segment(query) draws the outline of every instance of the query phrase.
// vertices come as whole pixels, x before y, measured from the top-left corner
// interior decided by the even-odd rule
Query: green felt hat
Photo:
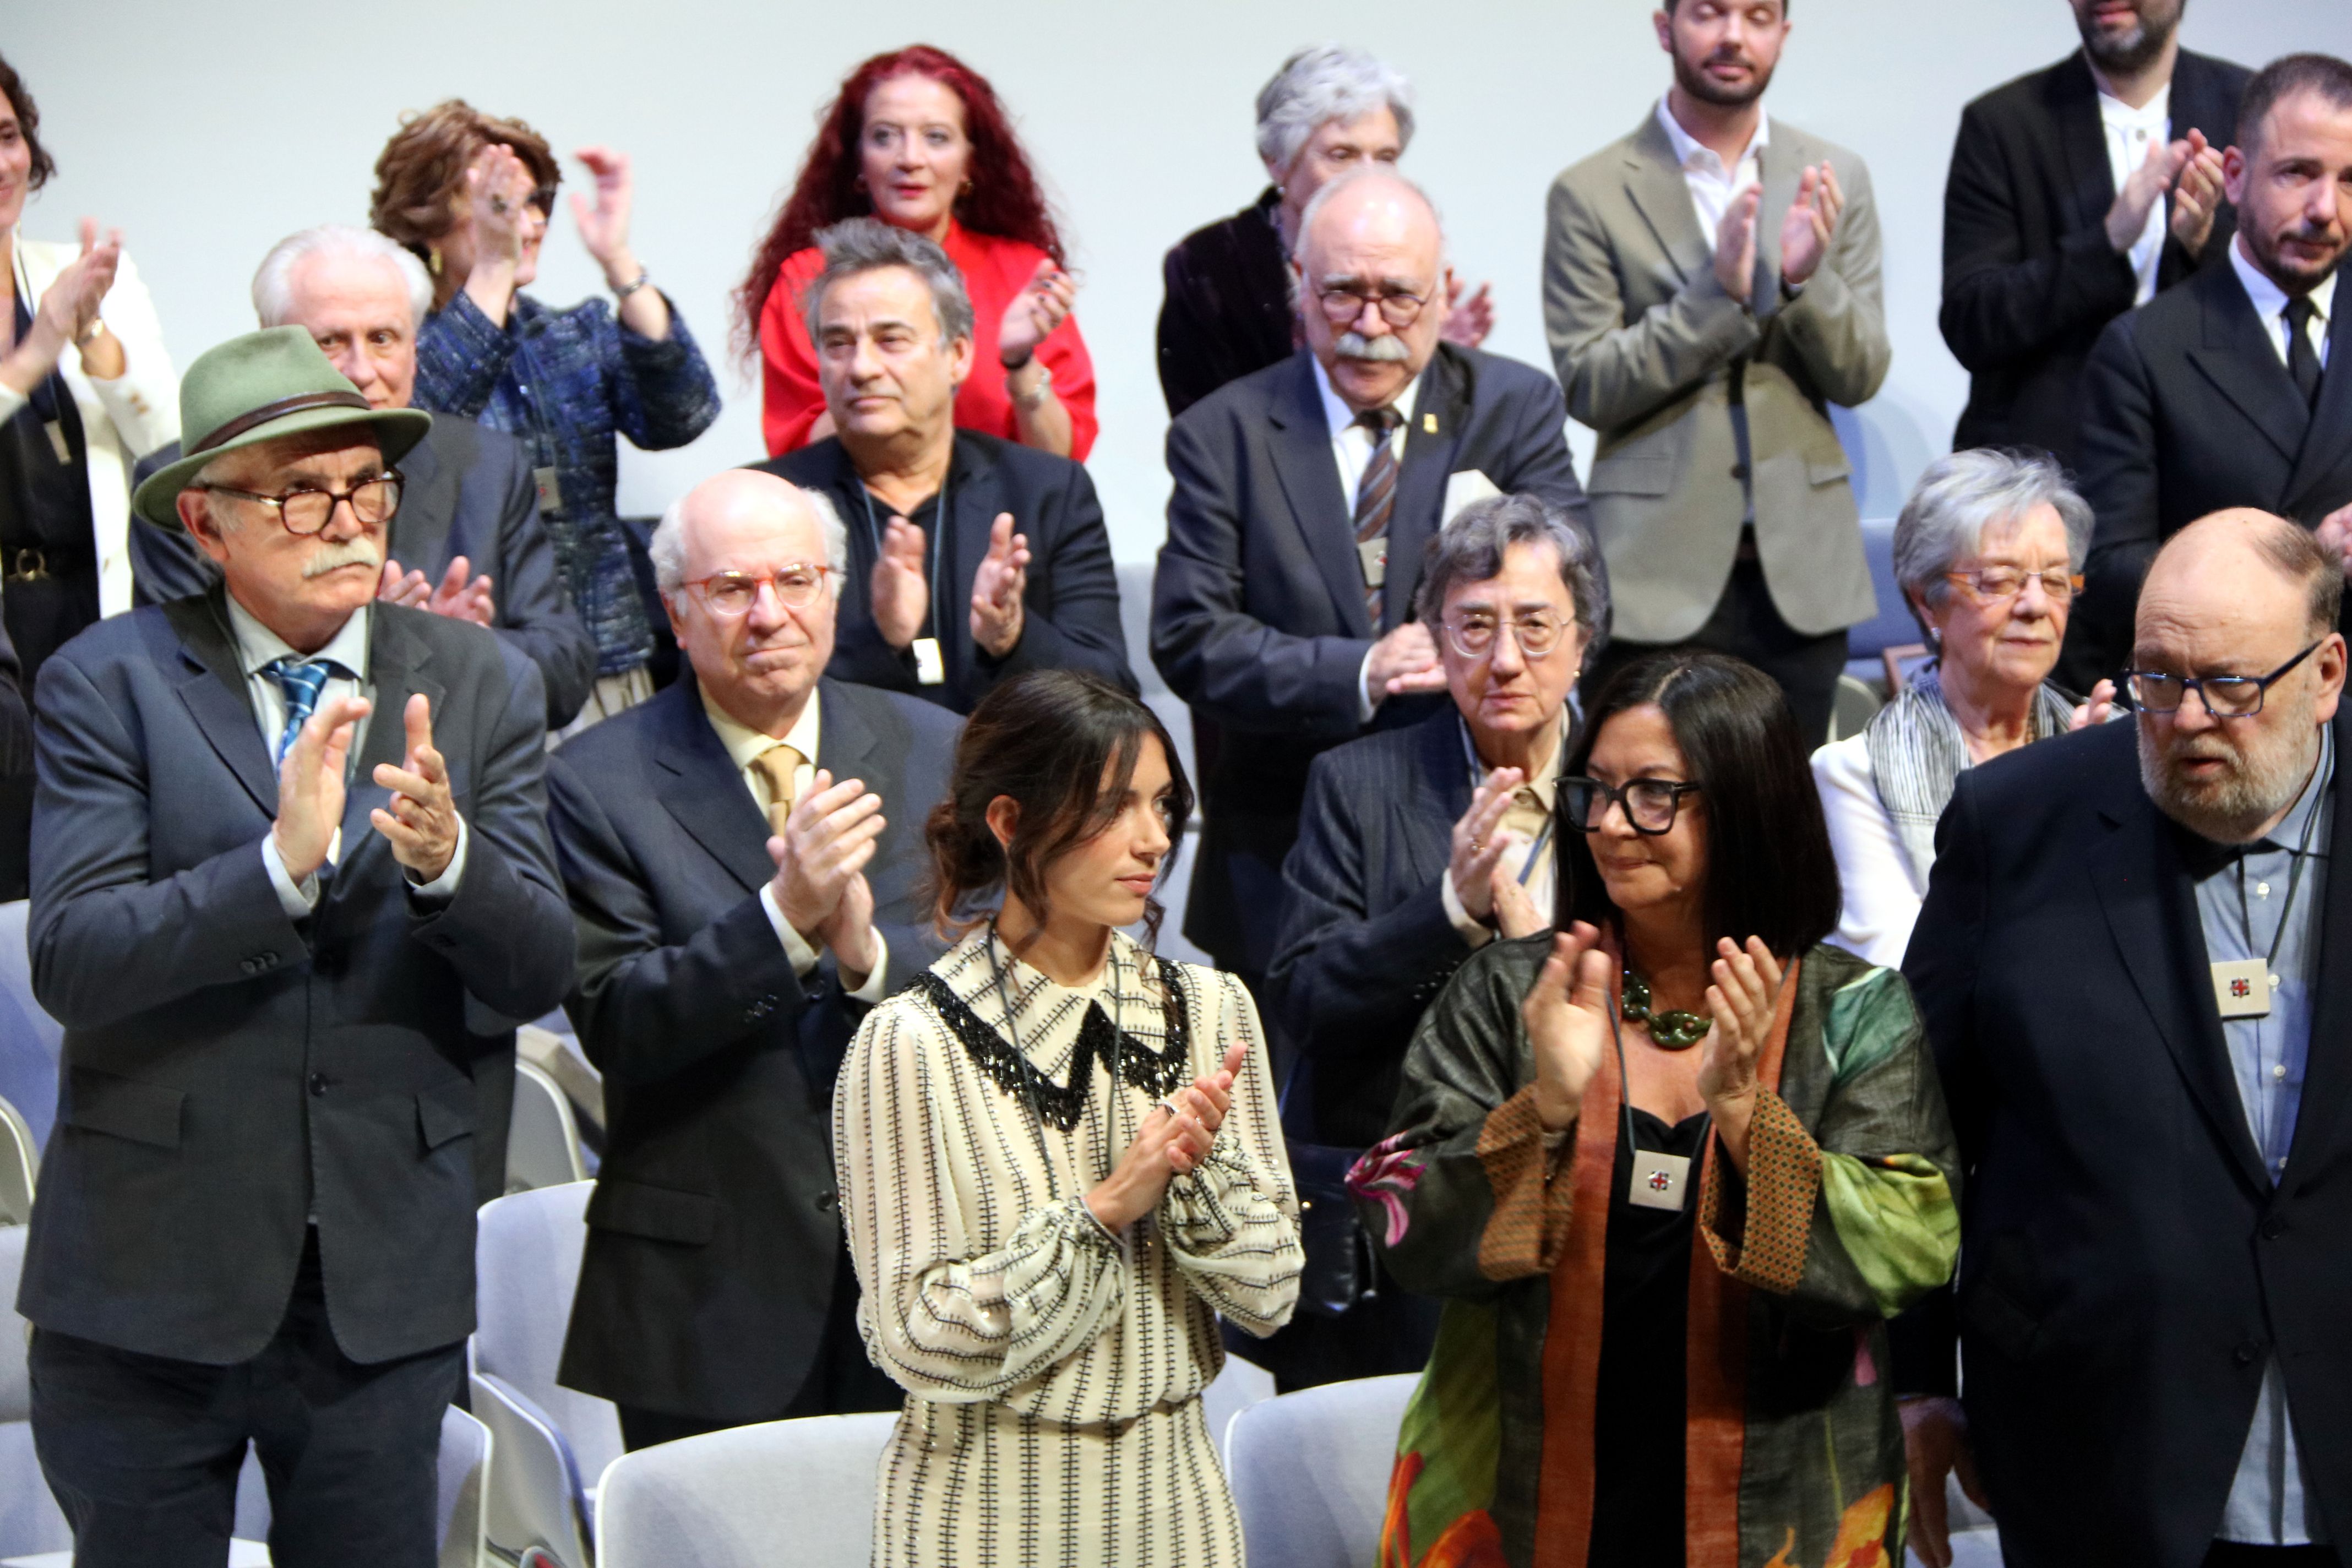
[[[303,432],[342,425],[369,426],[389,466],[417,444],[430,428],[431,415],[416,409],[375,409],[334,367],[304,327],[288,326],[250,332],[213,348],[190,364],[180,384],[184,455],[141,483],[133,498],[134,513],[149,522],[176,532],[181,529],[175,499],[199,471],[223,453]]]

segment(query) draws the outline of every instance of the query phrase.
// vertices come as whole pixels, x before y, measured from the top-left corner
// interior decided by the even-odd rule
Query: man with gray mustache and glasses
[[[2160,549],[2141,589],[2125,684],[2137,722],[2099,725],[1964,772],[1938,830],[1939,855],[1904,966],[1924,1018],[1963,1156],[1962,1252],[1956,1291],[1946,1310],[1914,1310],[1895,1349],[1915,1496],[1939,1505],[1954,1464],[1995,1515],[2005,1561],[2018,1568],[2095,1560],[2169,1568],[2331,1567],[2352,1523],[2352,963],[2324,956],[2352,939],[2352,877],[2338,875],[2347,830],[2341,563],[2305,529],[2270,513],[2234,509],[2189,523]],[[1922,1507],[1912,1542],[1931,1568],[1948,1563],[1941,1506]],[[1951,1327],[1956,1318],[1966,1396],[1956,1400]]]

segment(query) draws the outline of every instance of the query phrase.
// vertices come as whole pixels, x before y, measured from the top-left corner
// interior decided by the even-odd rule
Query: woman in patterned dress
[[[1234,977],[1156,957],[1120,929],[1159,916],[1151,895],[1192,805],[1164,728],[1141,702],[1093,676],[1048,670],[1009,682],[982,700],[962,731],[950,793],[927,824],[941,923],[1002,897],[1002,914],[979,920],[915,984],[874,1010],[857,1034],[835,1093],[835,1156],[868,1352],[909,1394],[880,1468],[874,1562],[891,1567],[1004,1568],[1045,1563],[1241,1568],[1240,1530],[1198,1396],[1222,1366],[1217,1314],[1262,1337],[1291,1316],[1301,1263],[1296,1214],[1257,1013]]]

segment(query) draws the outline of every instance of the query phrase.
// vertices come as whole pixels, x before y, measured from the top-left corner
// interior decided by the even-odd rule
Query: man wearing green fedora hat
[[[140,486],[133,508],[148,524],[185,527],[222,574],[209,593],[99,622],[50,657],[38,679],[30,944],[36,995],[64,1026],[58,1123],[46,1152],[17,1308],[30,1321],[35,1443],[84,1566],[222,1563],[248,1441],[271,1480],[273,1560],[281,1564],[432,1564],[438,1431],[473,1324],[473,1211],[499,1159],[512,1089],[513,1026],[560,1003],[573,973],[573,931],[542,815],[544,691],[535,665],[485,627],[376,599],[404,455],[425,430],[426,415],[372,407],[298,326],[233,339],[194,363],[181,385],[186,454]]]

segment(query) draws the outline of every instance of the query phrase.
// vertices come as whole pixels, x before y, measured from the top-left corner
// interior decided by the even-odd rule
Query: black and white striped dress
[[[835,1142],[844,1213],[863,1293],[858,1321],[870,1356],[910,1394],[880,1468],[874,1563],[891,1568],[1002,1568],[1034,1564],[1242,1568],[1240,1531],[1198,1395],[1223,1364],[1216,1314],[1264,1335],[1290,1318],[1302,1265],[1296,1210],[1258,1017],[1248,994],[1234,976],[1155,958],[1121,934],[1096,982],[1072,990],[1016,962],[984,927],[866,1018],[836,1089]],[[1210,1160],[1174,1182],[1158,1211],[1114,1239],[1086,1210],[1082,1194],[1109,1172],[1160,1097],[1216,1068],[1232,1043],[1250,1051]]]

